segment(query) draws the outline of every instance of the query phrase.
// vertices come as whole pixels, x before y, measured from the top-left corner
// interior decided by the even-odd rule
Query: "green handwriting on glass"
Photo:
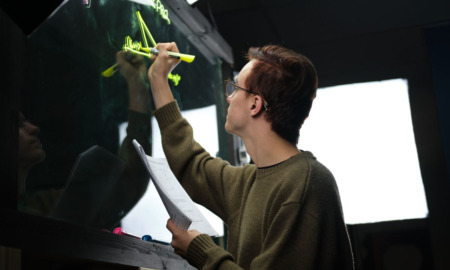
[[[169,18],[168,11],[163,5],[160,0],[148,0],[150,1],[150,5],[159,13],[162,19],[163,19],[169,24],[171,23]]]
[[[126,36],[122,49],[125,51],[130,51],[136,54],[139,54],[144,56],[150,58],[152,54],[158,54],[159,52],[155,47],[157,46],[156,42],[153,37],[150,31],[144,21],[139,11],[137,11],[136,14],[139,22],[140,30],[142,38],[142,42],[135,41],[134,42],[130,36]],[[171,57],[177,58],[190,64],[195,58],[195,56],[176,52],[172,52],[168,51],[167,53]],[[113,75],[117,70],[117,64],[116,64],[101,73],[105,77],[109,77]],[[174,74],[170,73],[168,77],[174,84],[176,87],[181,79],[181,78],[178,74]],[[152,47],[149,46],[147,38],[149,39]],[[162,4],[160,4],[161,10],[163,9]],[[165,14],[168,13],[166,9]],[[159,0],[156,1],[160,3]]]

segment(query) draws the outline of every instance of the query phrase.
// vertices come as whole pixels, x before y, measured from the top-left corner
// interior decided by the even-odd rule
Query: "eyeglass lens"
[[[232,95],[236,89],[236,86],[231,82],[227,82],[226,87],[226,94],[228,97],[232,96]]]

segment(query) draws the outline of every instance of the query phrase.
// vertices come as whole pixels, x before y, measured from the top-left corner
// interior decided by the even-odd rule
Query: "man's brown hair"
[[[283,138],[294,144],[298,143],[299,135],[299,131],[304,121],[308,116],[314,99],[316,95],[318,84],[317,74],[314,66],[310,60],[302,55],[284,47],[276,45],[269,45],[262,47],[254,47],[250,48],[246,56],[248,60],[257,60],[254,64],[251,72],[247,78],[245,84],[248,89],[257,93],[263,97],[267,106],[267,120],[271,122],[273,130]]]

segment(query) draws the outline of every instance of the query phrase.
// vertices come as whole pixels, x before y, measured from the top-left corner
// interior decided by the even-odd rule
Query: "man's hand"
[[[188,247],[194,238],[201,234],[198,231],[194,230],[188,231],[184,231],[176,226],[174,222],[170,219],[169,219],[166,226],[168,230],[172,233],[172,240],[171,245],[174,249],[175,253],[183,257],[185,257],[187,252]]]
[[[167,51],[179,52],[177,46],[174,42],[169,43],[158,43],[156,47],[159,51],[159,55],[152,55],[151,59],[153,62],[148,71],[148,77],[150,84],[156,109],[157,109],[173,101],[174,99],[168,83],[168,76],[172,71],[180,62],[182,60],[171,57],[167,54]]]
[[[124,77],[128,84],[129,98],[129,109],[135,111],[145,113],[149,113],[149,93],[146,75],[147,69],[144,61],[143,56],[130,52],[120,51],[116,54],[116,58],[120,71],[121,75]]]
[[[143,56],[129,52],[123,51],[119,51],[116,55],[116,60],[119,66],[121,75],[124,77],[129,84],[138,83],[144,83],[146,79],[146,73],[147,69],[144,62]]]
[[[149,69],[148,74],[150,81],[157,79],[167,79],[168,76],[172,71],[180,62],[181,60],[176,58],[170,57],[167,53],[167,51],[175,52],[179,53],[176,43],[172,42],[170,43],[158,43],[155,48],[159,50],[159,54],[157,55],[152,54],[151,61],[152,59],[153,63]]]

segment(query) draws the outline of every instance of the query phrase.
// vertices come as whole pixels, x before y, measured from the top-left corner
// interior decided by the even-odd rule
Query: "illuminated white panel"
[[[302,128],[298,148],[305,150],[309,150],[326,166],[331,170],[335,177],[340,191],[346,223],[352,224],[427,217],[428,212],[425,194],[420,171],[412,124],[408,93],[407,81],[402,79],[394,79],[385,81],[355,84],[324,88],[319,90],[309,117]]]

